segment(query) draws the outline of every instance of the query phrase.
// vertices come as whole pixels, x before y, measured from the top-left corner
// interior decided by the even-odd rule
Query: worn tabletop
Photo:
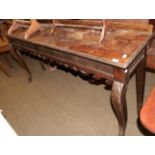
[[[12,33],[9,37],[11,37],[28,42],[35,43],[33,44],[49,47],[55,49],[61,50],[61,51],[84,57],[115,66],[123,68],[126,68],[139,53],[144,46],[145,46],[149,39],[151,35],[151,34],[145,31],[140,31],[129,29],[118,29],[112,30],[112,29],[106,32],[106,34],[105,39],[101,42],[103,43],[99,43],[99,40],[101,32],[100,30],[83,29],[78,28],[78,29],[74,28],[62,27],[57,27],[52,35],[50,35],[51,27],[49,26],[45,26],[47,27],[42,27],[42,29],[34,34],[29,38],[28,39],[24,39],[24,35],[27,29],[27,28],[23,27]]]

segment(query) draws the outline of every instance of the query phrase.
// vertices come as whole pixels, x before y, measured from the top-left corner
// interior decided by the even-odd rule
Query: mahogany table
[[[31,79],[31,73],[28,68],[20,52],[24,50],[24,51],[41,59],[46,61],[47,60],[54,64],[62,65],[69,68],[73,69],[81,73],[88,75],[92,75],[92,77],[96,79],[100,79],[104,78],[112,82],[111,98],[111,102],[118,121],[119,129],[119,135],[124,135],[127,123],[127,116],[126,93],[130,77],[135,71],[136,75],[137,103],[138,114],[143,102],[144,87],[145,81],[145,66],[146,58],[147,44],[151,37],[151,33],[144,30],[132,29],[128,28],[126,29],[122,28],[123,27],[115,29],[112,27],[106,32],[106,36],[102,43],[98,42],[101,32],[98,30],[78,28],[58,27],[50,36],[51,26],[45,26],[39,31],[34,34],[28,39],[24,39],[24,35],[27,29],[28,28],[22,27],[20,28],[8,36],[10,44],[10,48],[13,56],[17,59],[19,63],[29,74],[29,78]]]

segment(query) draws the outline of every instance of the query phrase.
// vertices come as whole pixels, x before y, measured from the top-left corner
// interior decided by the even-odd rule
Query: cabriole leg
[[[125,135],[125,131],[127,122],[127,111],[126,98],[126,94],[127,84],[119,82],[120,81],[114,81],[112,89],[111,99],[113,108],[114,108],[114,111],[116,115],[119,127],[119,135],[121,136]]]

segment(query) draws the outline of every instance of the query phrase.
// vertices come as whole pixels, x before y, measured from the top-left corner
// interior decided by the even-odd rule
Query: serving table
[[[101,79],[105,79],[112,84],[111,97],[110,97],[113,108],[118,122],[119,130],[119,135],[124,135],[127,123],[127,114],[126,93],[130,77],[134,72],[136,76],[137,108],[138,114],[143,102],[144,87],[145,81],[145,69],[147,46],[152,36],[151,29],[150,25],[143,24],[136,22],[135,24],[126,22],[119,23],[111,20],[107,23],[106,27],[106,31],[103,37],[103,25],[106,22],[101,20],[59,20],[57,21],[53,21],[53,24],[42,24],[40,28],[34,33],[25,38],[25,35],[28,29],[27,25],[21,25],[15,30],[9,33],[8,37],[10,43],[10,47],[13,56],[17,59],[19,63],[29,74],[29,78],[31,81],[31,73],[25,62],[21,53],[23,51],[40,59],[44,61],[48,61],[53,64],[60,65],[72,69],[85,75],[91,75],[92,78],[96,80]]]

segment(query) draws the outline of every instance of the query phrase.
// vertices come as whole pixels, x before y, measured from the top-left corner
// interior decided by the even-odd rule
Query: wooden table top
[[[50,36],[51,26],[45,26],[47,27],[42,27],[42,29],[34,34],[29,38],[28,39],[24,39],[24,35],[27,29],[27,28],[23,27],[19,29],[12,33],[9,37],[21,40],[25,42],[30,42],[36,44],[36,46],[39,45],[48,47],[59,50],[76,55],[84,57],[115,66],[122,68],[126,68],[133,60],[139,53],[141,50],[146,44],[150,38],[151,36],[151,32],[133,30],[129,29],[118,29],[107,31],[105,38],[102,43],[99,43],[99,39],[100,37],[101,31],[97,30],[74,28],[62,27],[56,27],[54,33]]]

